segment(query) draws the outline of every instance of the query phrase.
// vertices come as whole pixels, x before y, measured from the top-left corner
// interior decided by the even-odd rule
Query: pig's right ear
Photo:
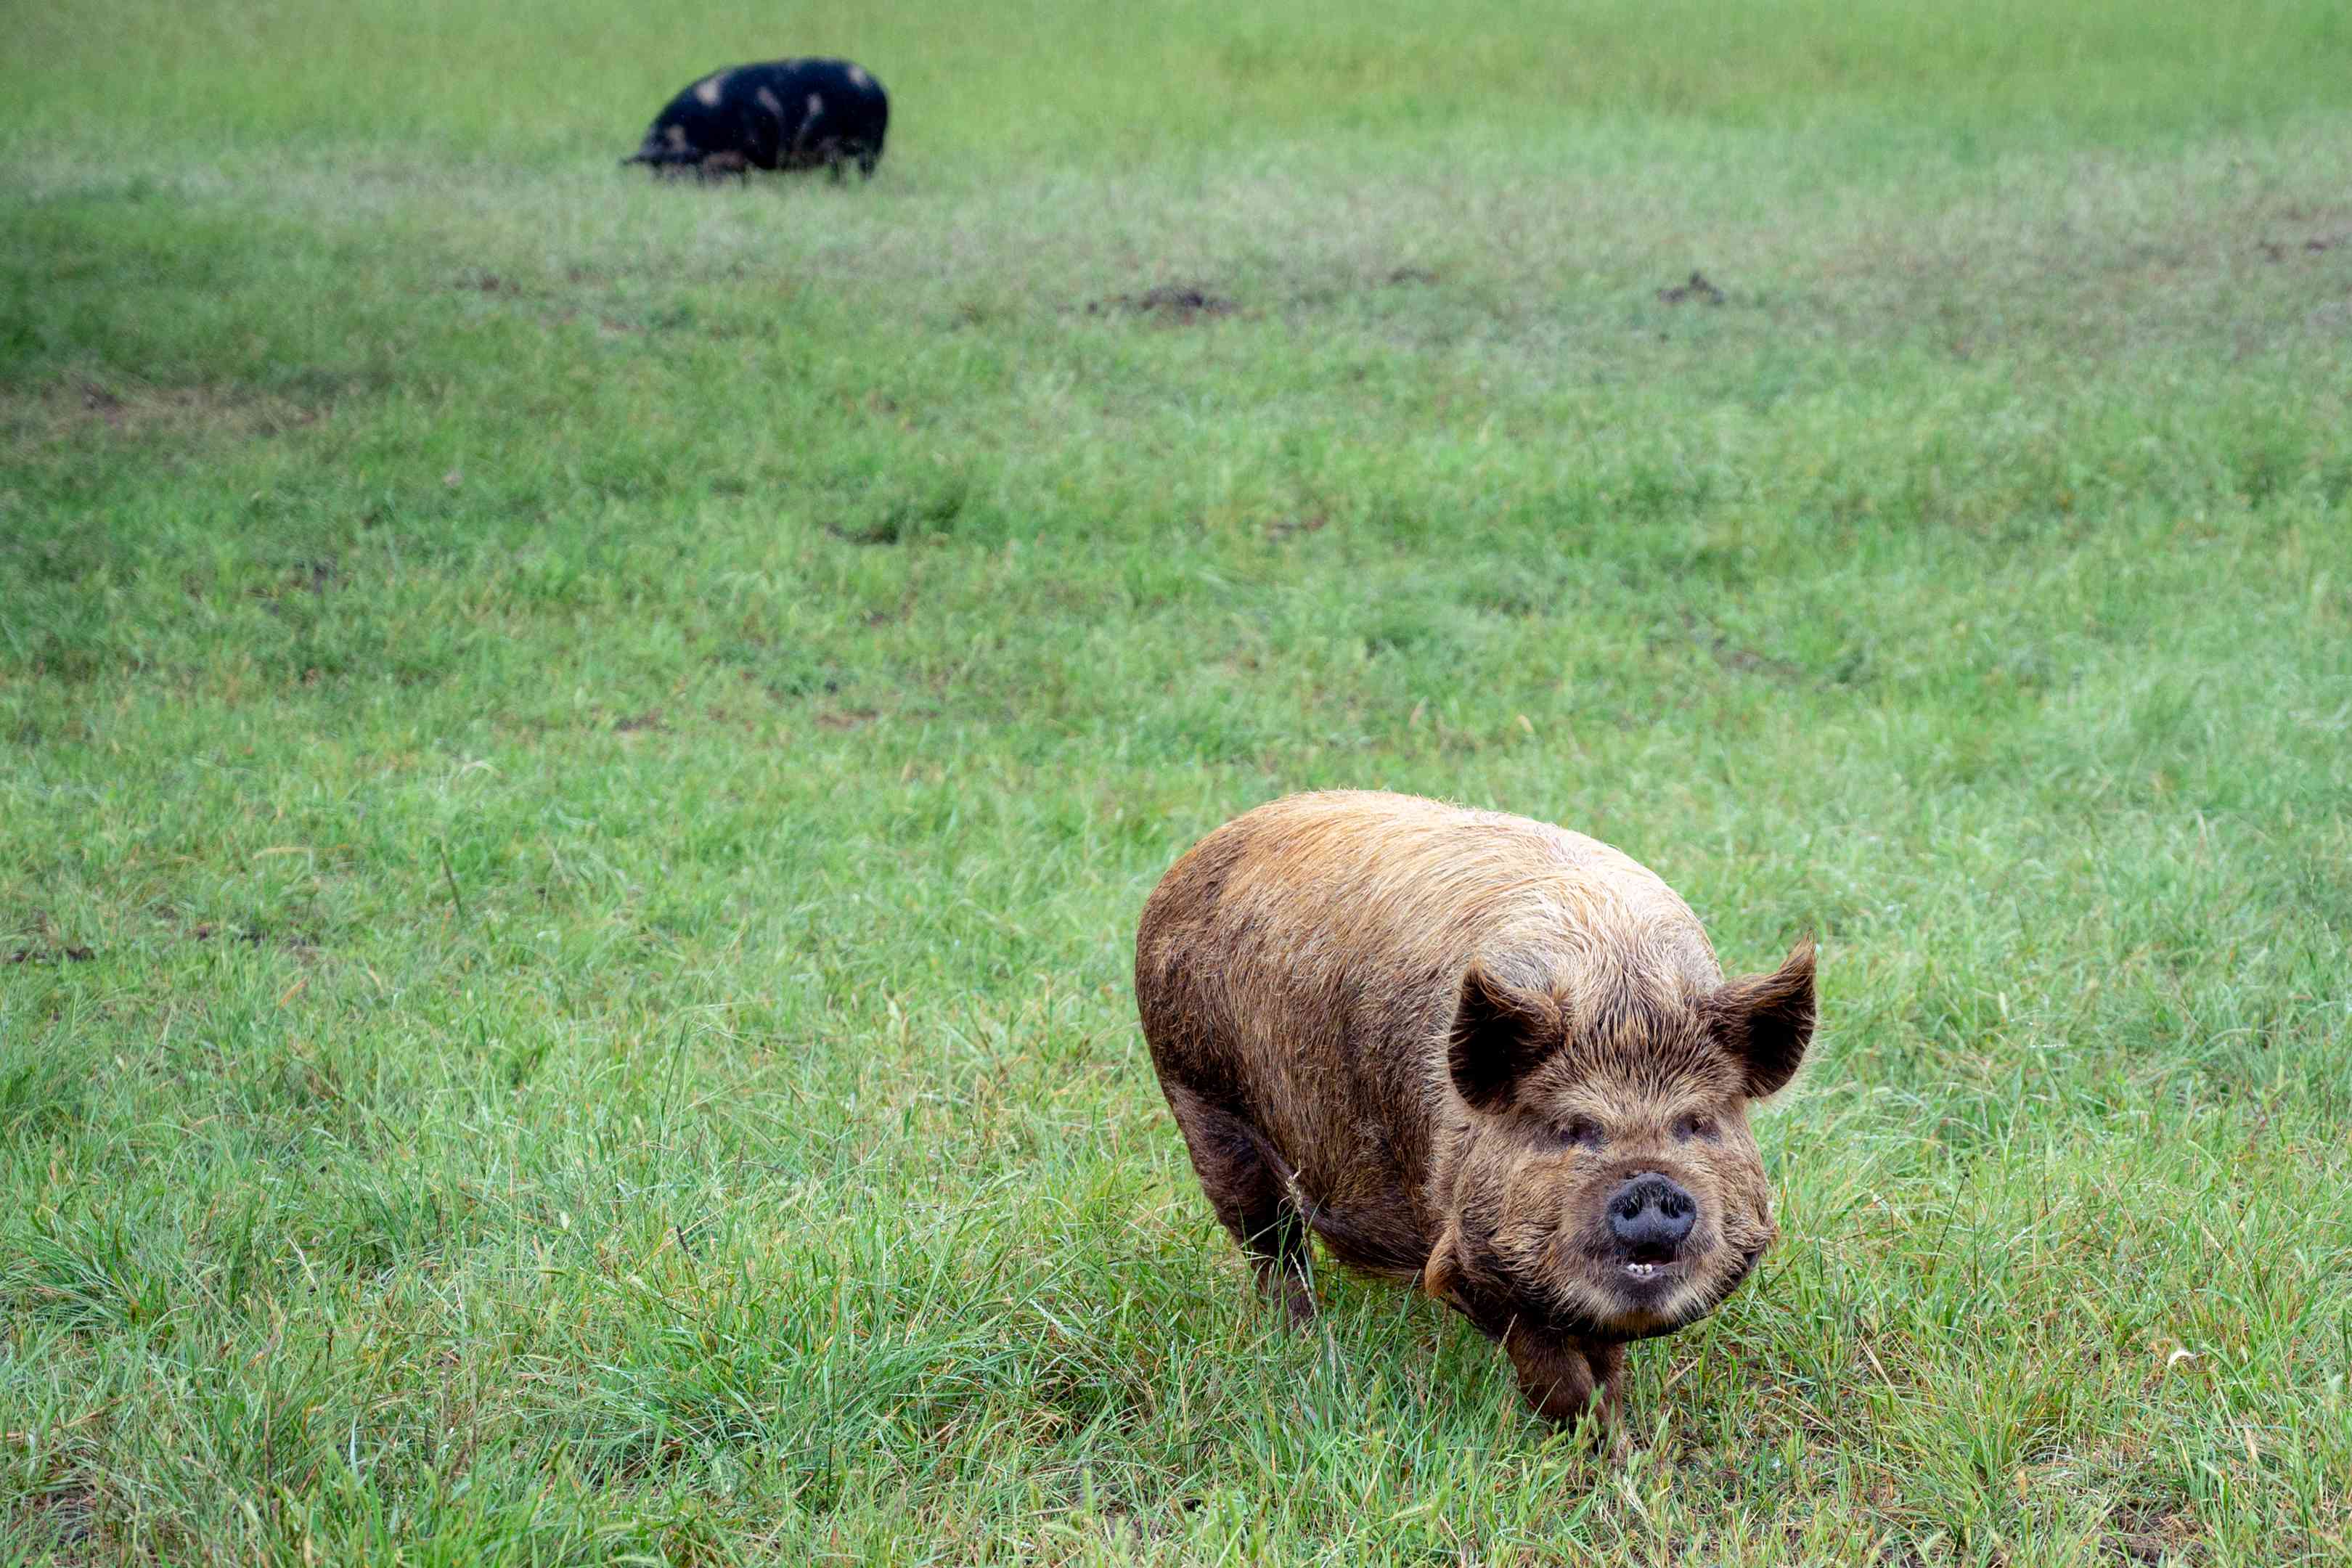
[[[1448,1058],[1453,1081],[1465,1100],[1479,1110],[1498,1111],[1508,1104],[1520,1079],[1560,1043],[1563,1025],[1550,999],[1507,986],[1474,964],[1464,977],[1449,1037]]]
[[[1712,1034],[1745,1071],[1747,1097],[1760,1100],[1775,1093],[1791,1079],[1801,1061],[1815,1027],[1815,949],[1811,940],[1799,942],[1780,967],[1771,973],[1729,981],[1708,1000],[1706,1010]]]

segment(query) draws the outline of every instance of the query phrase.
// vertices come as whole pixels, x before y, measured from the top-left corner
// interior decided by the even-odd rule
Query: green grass
[[[792,6],[774,19],[614,5],[93,3],[13,17],[0,101],[0,1559],[54,1563],[993,1563],[2338,1564],[2352,1552],[2352,124],[2340,5],[1678,5]],[[1261,1308],[1192,1183],[1135,1031],[1126,971],[1142,897],[1198,834],[1272,795],[1322,784],[1401,787],[1549,817],[1619,843],[1683,890],[1738,969],[1820,934],[1825,1024],[1807,1078],[1761,1122],[1787,1240],[1717,1319],[1633,1356],[1631,1459],[1602,1463],[1523,1415],[1498,1356],[1432,1303],[1340,1277],[1307,1334]],[[892,150],[872,187],[654,188],[611,167],[669,91],[719,61],[831,48],[864,58],[895,91]],[[1165,286],[1231,302],[1197,317],[1120,305]],[[1697,268],[1728,296],[1714,308],[1657,298]]]

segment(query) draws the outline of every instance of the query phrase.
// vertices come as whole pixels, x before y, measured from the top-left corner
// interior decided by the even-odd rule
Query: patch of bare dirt
[[[64,444],[94,433],[131,440],[218,435],[247,437],[271,437],[319,422],[323,412],[240,386],[150,387],[81,379],[29,391],[0,394],[0,450],[23,454]]]
[[[594,329],[599,336],[606,339],[644,334],[648,329],[645,324],[599,313],[593,316]],[[567,307],[549,313],[544,320],[555,325],[568,325],[582,319],[583,313],[579,309]]]
[[[1240,308],[1235,301],[1192,286],[1160,286],[1137,295],[1119,295],[1088,304],[1088,314],[1121,312],[1155,319],[1166,324],[1189,325],[1202,320],[1234,314]]]
[[[339,559],[328,556],[298,559],[281,578],[271,584],[257,584],[245,590],[248,597],[264,601],[266,607],[275,610],[286,598],[304,594],[322,599],[342,578]],[[302,684],[314,684],[317,672],[309,670]]]
[[[202,922],[187,929],[187,939],[200,942],[217,939],[257,948],[267,945],[276,946],[299,959],[307,959],[318,952],[319,945],[315,933],[272,931],[262,926],[222,925]]]
[[[80,1562],[78,1551],[90,1544],[100,1521],[99,1494],[89,1488],[71,1488],[37,1495],[28,1500],[23,1511],[25,1546],[46,1547],[59,1552],[58,1562]]]
[[[871,709],[857,709],[844,710],[830,710],[819,713],[815,720],[821,728],[837,731],[854,730],[870,723],[880,716],[878,711]]]
[[[5,961],[11,964],[57,965],[68,963],[91,962],[96,956],[94,950],[85,946],[59,946],[41,949],[26,947],[15,950]]]
[[[2290,254],[2318,255],[2352,242],[2352,233],[2309,237],[2299,243],[2265,239],[2257,242],[2257,247],[2266,261],[2275,264],[2285,261]]]
[[[2161,1512],[2149,1509],[2124,1508],[2111,1518],[2112,1531],[2104,1542],[2106,1556],[2123,1568],[2183,1568],[2198,1560],[2198,1531],[2194,1520],[2183,1512]]]
[[[1707,651],[1722,668],[1739,673],[1759,675],[1787,682],[1801,682],[1808,679],[1808,671],[1801,665],[1733,643],[1718,630],[1686,611],[1683,615],[1685,627],[1694,641]]]
[[[2105,1559],[2122,1568],[2186,1568],[2205,1559],[2198,1521],[2184,1510],[2167,1510],[2162,1505],[2127,1502],[2107,1517],[2107,1537],[2102,1543]]]
[[[1695,303],[1717,307],[1723,305],[1727,298],[1724,292],[1699,271],[1694,269],[1685,282],[1658,290],[1657,296],[1661,302],[1669,306]]]

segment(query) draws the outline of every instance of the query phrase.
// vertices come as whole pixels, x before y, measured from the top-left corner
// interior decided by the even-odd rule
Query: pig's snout
[[[1606,1211],[1611,1233],[1624,1260],[1638,1266],[1672,1262],[1695,1226],[1697,1205],[1687,1190],[1659,1172],[1639,1173],[1621,1185],[1609,1198]]]

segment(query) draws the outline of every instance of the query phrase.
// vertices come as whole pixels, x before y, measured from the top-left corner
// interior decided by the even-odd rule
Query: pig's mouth
[[[1606,1337],[1622,1341],[1646,1339],[1677,1331],[1712,1313],[1748,1277],[1765,1249],[1733,1251],[1727,1270],[1710,1266],[1710,1255],[1685,1253],[1668,1259],[1618,1260],[1611,1266],[1623,1310],[1604,1330]],[[1685,1287],[1700,1282],[1703,1293],[1695,1300],[1675,1299]],[[1672,1303],[1671,1314],[1664,1311]]]
[[[1689,1280],[1704,1271],[1696,1267],[1689,1254],[1668,1259],[1626,1261],[1620,1265],[1622,1279],[1638,1292],[1653,1294],[1664,1287]],[[1763,1247],[1732,1251],[1733,1263],[1712,1286],[1701,1308],[1701,1314],[1710,1311],[1743,1282],[1761,1257]]]

